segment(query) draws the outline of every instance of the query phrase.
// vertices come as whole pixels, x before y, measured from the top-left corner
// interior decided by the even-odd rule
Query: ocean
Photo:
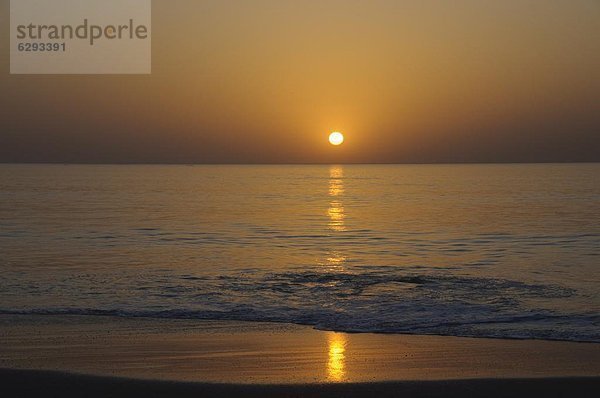
[[[600,164],[498,165],[222,165],[0,165],[0,314],[79,314],[97,316],[145,317],[278,322],[310,325],[322,330],[600,342]]]

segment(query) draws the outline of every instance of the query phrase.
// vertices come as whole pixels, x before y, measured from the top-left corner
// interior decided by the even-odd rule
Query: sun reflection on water
[[[333,166],[330,168],[329,189],[329,195],[333,197],[339,196],[343,195],[344,191],[343,176],[343,168],[340,166]]]
[[[345,231],[344,219],[345,217],[344,212],[344,208],[341,203],[342,202],[336,201],[332,201],[328,210],[328,216],[330,217],[329,226],[330,229],[338,232]]]
[[[329,195],[331,199],[330,205],[327,212],[329,219],[329,229],[338,232],[345,231],[345,226],[344,222],[345,216],[343,203],[341,199],[344,193],[343,170],[342,166],[333,166],[330,168],[329,189]]]
[[[329,265],[334,266],[340,266],[344,264],[346,260],[346,257],[338,251],[334,251],[329,254],[329,255],[326,260]]]
[[[328,229],[336,233],[346,231],[344,206],[342,201],[344,193],[344,184],[343,179],[344,175],[342,166],[331,166],[329,170],[329,189],[328,193],[330,198],[330,204],[327,210],[328,224]],[[346,255],[337,248],[333,247],[329,252],[322,265],[326,266],[331,270],[342,270],[347,259]]]

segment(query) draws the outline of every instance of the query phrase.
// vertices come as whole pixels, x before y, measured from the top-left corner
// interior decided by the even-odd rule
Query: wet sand
[[[5,388],[14,387],[16,380],[32,389],[61,392],[58,396],[69,396],[63,389],[70,385],[82,385],[80,389],[99,385],[109,388],[139,390],[106,394],[120,396],[147,396],[152,389],[175,388],[182,393],[213,395],[218,391],[233,396],[248,394],[287,396],[322,396],[318,392],[362,397],[374,388],[382,389],[378,395],[385,396],[386,391],[420,392],[459,394],[467,390],[485,392],[489,396],[508,387],[515,394],[536,391],[545,395],[569,389],[579,396],[586,391],[599,392],[600,344],[402,335],[350,334],[318,331],[308,327],[283,324],[65,316],[0,316],[0,359],[1,377]],[[110,377],[97,379],[71,373]],[[23,370],[57,371],[62,373],[27,372]],[[507,380],[507,379],[540,378],[544,380]],[[95,386],[90,392],[103,390]],[[162,385],[159,380],[172,381]],[[121,380],[113,377],[139,380]]]

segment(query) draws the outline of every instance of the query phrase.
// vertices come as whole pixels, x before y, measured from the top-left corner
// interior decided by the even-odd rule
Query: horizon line
[[[0,161],[0,165],[82,165],[99,166],[103,165],[144,166],[214,166],[242,166],[246,165],[251,166],[291,166],[295,165],[299,166],[324,165],[394,165],[489,165],[548,164],[599,164],[600,160],[596,161],[589,161],[583,160],[581,161],[500,161],[480,162],[476,161],[450,162],[286,162],[204,162],[105,162],[50,162],[46,161],[34,162],[10,162]]]

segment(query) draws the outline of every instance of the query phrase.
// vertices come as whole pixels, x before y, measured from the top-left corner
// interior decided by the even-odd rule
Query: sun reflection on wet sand
[[[346,337],[344,334],[336,333],[328,333],[328,351],[327,374],[327,380],[334,382],[340,382],[346,380],[345,354],[346,348]]]

